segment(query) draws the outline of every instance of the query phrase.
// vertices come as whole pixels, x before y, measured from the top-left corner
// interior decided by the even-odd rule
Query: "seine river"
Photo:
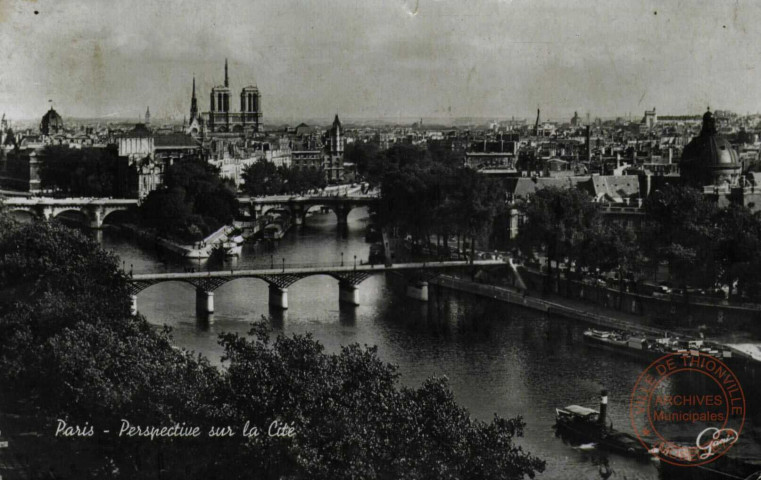
[[[523,416],[526,423],[525,436],[518,440],[524,449],[548,461],[546,470],[539,479],[601,478],[600,471],[613,470],[611,478],[644,479],[658,478],[658,470],[652,462],[640,462],[614,454],[607,456],[608,468],[600,466],[603,457],[598,452],[577,449],[554,435],[554,408],[571,404],[597,407],[601,388],[607,388],[610,396],[609,415],[616,427],[629,432],[629,393],[645,365],[584,346],[582,336],[585,326],[566,319],[549,317],[533,311],[448,290],[433,291],[427,305],[402,296],[395,280],[378,274],[360,284],[360,307],[339,306],[337,281],[327,276],[308,277],[289,287],[289,309],[284,313],[269,310],[267,285],[259,279],[240,279],[224,285],[215,291],[215,314],[212,322],[205,324],[196,322],[194,288],[185,283],[165,283],[153,286],[138,295],[139,310],[153,325],[170,325],[177,345],[206,355],[213,362],[219,364],[222,352],[216,338],[221,331],[247,333],[251,323],[269,315],[276,334],[311,333],[330,352],[338,352],[341,346],[352,343],[376,345],[381,358],[399,367],[404,385],[417,386],[430,376],[446,376],[459,402],[478,418],[489,421],[496,414],[504,417]],[[274,250],[247,244],[235,267],[283,262],[292,263],[340,262],[353,263],[367,258],[369,249],[363,238],[368,219],[364,210],[354,210],[350,216],[348,234],[338,234],[333,214],[308,216],[306,226],[293,228]],[[106,231],[101,236],[104,246],[118,254],[136,273],[182,270],[189,266],[206,269],[207,264],[163,264],[157,255]]]

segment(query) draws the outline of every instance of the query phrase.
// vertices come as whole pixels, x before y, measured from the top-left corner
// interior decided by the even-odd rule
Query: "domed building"
[[[63,121],[60,115],[51,107],[50,109],[42,118],[40,126],[40,132],[44,135],[55,135],[63,132],[64,126]]]
[[[710,185],[723,186],[736,186],[742,174],[742,163],[738,160],[738,156],[728,140],[722,136],[717,134],[716,122],[709,109],[703,116],[703,122],[700,134],[696,137],[685,147],[680,164],[681,176],[684,182],[688,185],[700,188]]]

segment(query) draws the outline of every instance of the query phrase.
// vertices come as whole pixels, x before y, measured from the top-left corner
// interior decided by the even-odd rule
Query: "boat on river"
[[[761,361],[757,360],[751,355],[730,346],[702,339],[691,339],[665,335],[660,337],[644,335],[620,330],[614,331],[599,330],[590,328],[584,332],[583,336],[585,344],[593,348],[597,348],[638,360],[644,363],[651,363],[668,354],[674,354],[695,357],[699,355],[709,355],[721,361],[739,378],[746,388],[751,388],[758,384],[761,373]]]
[[[591,443],[602,449],[642,459],[655,458],[658,450],[649,450],[632,434],[616,430],[608,420],[606,416],[607,408],[607,393],[604,389],[601,394],[600,410],[596,410],[578,405],[571,405],[561,408],[556,408],[556,422],[555,427],[558,435],[578,444],[588,445]]]
[[[644,360],[653,361],[667,354],[679,354],[696,356],[700,354],[712,356],[721,360],[731,366],[742,366],[751,361],[758,363],[750,355],[722,344],[701,339],[685,339],[665,335],[661,337],[648,336],[624,331],[609,331],[593,329],[587,329],[584,333],[584,341],[589,345]]]

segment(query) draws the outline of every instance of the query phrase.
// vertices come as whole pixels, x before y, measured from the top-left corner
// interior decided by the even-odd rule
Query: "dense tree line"
[[[425,147],[402,144],[396,144],[384,152],[378,152],[372,147],[365,148],[362,155],[367,155],[357,166],[360,173],[381,186],[380,221],[400,236],[409,235],[415,240],[427,243],[428,239],[435,235],[438,243],[455,235],[458,245],[464,245],[466,238],[471,251],[477,241],[484,246],[493,245],[495,238],[500,238],[494,221],[505,217],[507,211],[503,186],[500,182],[489,179],[462,165],[461,157],[435,143]]]
[[[44,148],[40,158],[39,174],[42,188],[46,190],[53,190],[63,194],[71,196],[103,197],[116,196],[117,190],[118,152],[116,146],[112,145],[104,148],[85,147],[81,148],[71,148],[66,145],[49,145]]]
[[[324,171],[320,169],[313,169],[309,168],[301,169],[283,166],[275,166],[274,162],[264,161],[258,161],[245,168],[242,177],[244,182],[243,189],[247,194],[254,196],[286,194],[303,194],[312,189],[323,189],[327,184]]]
[[[126,275],[118,269],[118,260],[82,234],[53,222],[18,225],[0,210],[0,385],[0,410],[16,417],[16,428],[3,427],[4,436],[10,441],[9,451],[28,455],[33,474],[87,478],[156,478],[389,479],[393,478],[520,479],[543,470],[544,463],[515,446],[514,438],[521,435],[524,425],[520,419],[473,420],[455,401],[444,379],[430,379],[418,388],[400,388],[397,369],[379,360],[375,349],[350,344],[336,354],[325,354],[322,346],[308,335],[272,338],[265,323],[256,325],[249,337],[222,333],[226,369],[213,368],[206,359],[172,347],[169,330],[155,330],[140,316],[130,316]],[[133,438],[117,436],[122,418],[140,426],[198,425],[203,433],[199,438]],[[69,425],[94,426],[93,436],[54,437],[59,418]],[[294,426],[292,437],[270,437],[265,431],[274,419]],[[209,428],[232,426],[236,436],[209,439]],[[262,430],[259,436],[244,438],[241,434],[246,421]],[[39,431],[30,442],[18,432]]]
[[[761,212],[753,213],[749,208],[734,203],[721,207],[693,188],[667,184],[649,196],[644,203],[646,217],[642,227],[636,230],[603,219],[602,215],[586,193],[578,189],[546,188],[535,193],[521,208],[524,219],[518,239],[521,250],[530,257],[542,253],[548,260],[550,272],[554,263],[566,261],[595,270],[618,271],[621,278],[641,279],[652,274],[660,264],[666,265],[673,285],[681,288],[692,287],[711,289],[718,285],[736,285],[738,293],[757,298],[761,295]]]
[[[163,187],[150,193],[139,207],[140,218],[145,226],[156,229],[161,235],[171,237],[183,242],[193,242],[201,239],[223,226],[232,222],[239,210],[234,186],[220,177],[218,168],[199,158],[188,158],[176,162],[165,170]]]

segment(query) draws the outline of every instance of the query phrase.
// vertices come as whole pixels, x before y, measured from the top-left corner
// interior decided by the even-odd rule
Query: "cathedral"
[[[223,85],[214,86],[210,93],[210,111],[199,114],[196,95],[195,78],[193,80],[193,86],[190,111],[190,119],[187,128],[187,132],[195,136],[206,134],[227,134],[248,135],[260,132],[261,102],[259,90],[255,85],[244,87],[240,94],[240,110],[236,112],[231,111],[231,90],[229,86],[228,65],[225,59],[225,75]]]

